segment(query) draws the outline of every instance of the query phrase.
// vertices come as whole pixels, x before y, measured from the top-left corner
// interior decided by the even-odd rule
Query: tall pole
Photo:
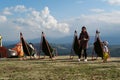
[[[0,34],[0,47],[2,47],[2,36]]]

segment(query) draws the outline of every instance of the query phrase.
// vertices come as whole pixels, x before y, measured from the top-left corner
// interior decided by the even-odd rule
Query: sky
[[[59,38],[68,36],[72,36],[74,35],[74,31],[77,30],[78,34],[81,32],[81,27],[85,25],[90,36],[94,36],[95,34],[96,29],[97,29],[102,33],[99,35],[103,36],[108,37],[114,37],[119,35],[120,33],[120,0],[0,0],[0,33],[3,37],[3,40],[8,41],[20,40],[19,39],[19,33],[22,32],[25,39],[31,39],[40,38],[41,36],[41,32],[43,31],[46,35],[48,37],[55,38]]]

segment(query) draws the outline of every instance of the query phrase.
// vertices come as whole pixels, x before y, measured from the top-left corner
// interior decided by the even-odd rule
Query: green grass
[[[59,56],[61,57],[57,57],[57,59],[53,61],[52,61],[49,59],[32,60],[21,61],[17,59],[8,59],[0,60],[0,80],[119,80],[120,78],[120,58],[111,58],[107,63],[103,63],[101,59],[100,59],[93,61],[91,61],[90,57],[88,60],[90,61],[86,62],[82,62],[84,61],[79,62],[77,61],[77,57],[76,57],[72,60],[70,60],[68,56]]]

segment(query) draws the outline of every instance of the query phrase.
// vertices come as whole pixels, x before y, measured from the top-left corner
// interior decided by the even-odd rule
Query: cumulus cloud
[[[112,5],[120,5],[120,0],[104,0],[107,2]]]
[[[4,15],[12,15],[12,14],[9,9],[10,8],[5,8],[3,12]]]
[[[49,10],[48,7],[45,7],[44,10],[43,10],[40,12],[35,10],[31,11],[31,12],[27,18],[22,18],[16,19],[16,21],[15,22],[21,25],[26,25],[27,26],[34,27],[35,30],[35,27],[41,28],[41,29],[45,30],[45,29],[53,31],[56,30],[62,33],[69,33],[69,29],[68,24],[64,23],[60,23],[51,15]]]
[[[14,11],[19,12],[23,12],[27,11],[26,7],[23,5],[17,5],[14,9]]]
[[[90,11],[98,13],[104,12],[104,10],[103,9],[93,8],[95,9],[90,9]]]
[[[14,7],[5,8],[2,13],[4,14],[1,14],[5,16],[0,16],[0,22],[4,22],[7,21],[7,17],[8,18],[8,22],[6,23],[10,26],[8,27],[14,29],[12,33],[15,34],[17,33],[15,32],[22,32],[26,34],[27,36],[27,38],[30,38],[41,37],[37,34],[40,34],[40,32],[45,31],[46,35],[47,33],[49,37],[61,37],[67,35],[68,35],[69,31],[69,26],[68,24],[64,22],[60,22],[55,19],[55,17],[53,17],[50,13],[50,11],[48,7],[45,7],[43,10],[39,11],[36,10],[32,8],[27,8],[23,5],[18,5]],[[6,28],[6,26],[3,27]],[[60,34],[62,35],[59,35]]]
[[[7,21],[7,20],[6,16],[2,16],[1,14],[0,19],[0,24],[2,21],[2,23]]]
[[[76,30],[80,32],[82,26],[86,26],[91,36],[94,36],[95,34],[96,29],[99,29],[101,32],[103,36],[107,36],[118,35],[116,34],[120,32],[120,27],[119,29],[120,24],[120,20],[119,15],[120,15],[120,11],[115,11],[107,13],[105,12],[99,13],[92,15],[94,14],[88,15],[82,15],[79,17],[72,19],[69,21],[68,22],[70,26],[72,34],[73,32],[72,30],[78,29]],[[74,28],[72,27],[73,25],[74,27]]]

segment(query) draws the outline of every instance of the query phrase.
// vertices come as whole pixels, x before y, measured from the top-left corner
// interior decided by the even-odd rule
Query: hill
[[[54,42],[56,44],[64,44],[69,43],[69,44],[73,42],[73,40],[74,36],[73,38],[74,34],[73,36],[68,36],[59,38],[55,38],[47,37],[45,38],[50,42],[48,43],[53,43]],[[108,41],[109,43],[109,45],[120,45],[120,37],[113,36],[111,37],[107,36],[106,38],[106,36],[102,36],[101,39],[103,41]],[[14,44],[20,41],[20,40],[6,41],[3,40],[3,45],[7,46],[13,44]],[[41,39],[42,38],[37,38],[33,39],[28,39],[25,41],[35,43],[40,43]],[[94,41],[94,36],[90,36],[90,40],[89,43],[93,43]]]
[[[120,58],[111,58],[107,63],[103,63],[101,59],[96,60],[92,61],[90,60],[92,59],[88,58],[88,62],[82,62],[84,61],[79,62],[78,63],[77,58],[75,55],[74,59],[69,59],[69,56],[60,56],[55,59],[57,60],[51,61],[51,60],[47,58],[45,59],[31,60],[21,61],[17,59],[1,59],[0,62],[0,67],[1,65],[0,72],[0,79],[3,80],[119,80],[120,78],[120,62]]]

